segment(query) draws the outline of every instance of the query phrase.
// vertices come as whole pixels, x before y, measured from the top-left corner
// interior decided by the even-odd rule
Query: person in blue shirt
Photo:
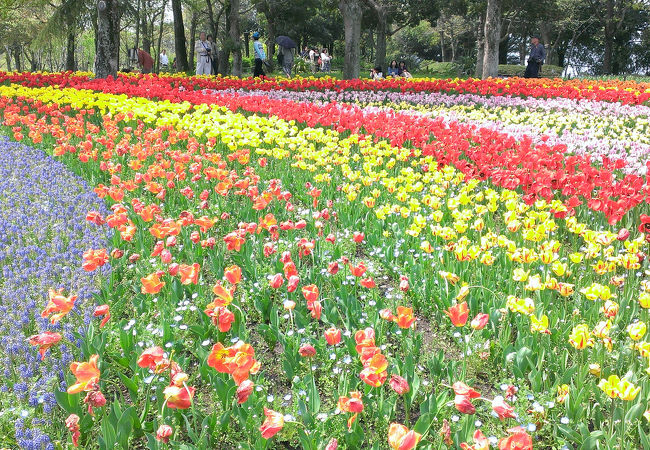
[[[387,76],[390,77],[396,77],[400,75],[399,73],[399,69],[398,64],[396,60],[392,60],[387,70]]]
[[[525,71],[524,78],[538,78],[541,67],[544,62],[546,55],[544,45],[540,44],[538,36],[534,36],[531,40],[531,48],[527,66]]]
[[[254,32],[252,36],[254,41],[253,44],[255,60],[254,70],[253,77],[265,76],[262,66],[264,61],[266,60],[266,56],[265,51],[263,45],[259,40],[260,36],[260,32]]]

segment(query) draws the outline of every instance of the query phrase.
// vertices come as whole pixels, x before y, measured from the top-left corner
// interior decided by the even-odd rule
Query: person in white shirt
[[[323,48],[323,49],[320,56],[321,58],[321,68],[320,66],[321,71],[326,72],[330,72],[331,68],[331,57],[328,52],[328,48]]]
[[[381,67],[377,66],[377,67],[371,69],[370,74],[370,78],[374,80],[378,80],[383,79],[383,75]]]
[[[169,64],[169,60],[165,49],[163,49],[160,55],[160,59],[159,59],[161,71],[167,71],[168,69]]]
[[[196,42],[195,46],[195,50],[198,56],[197,61],[196,75],[210,75],[212,71],[211,59],[212,45],[206,38],[206,33],[201,31],[200,35],[200,39]]]

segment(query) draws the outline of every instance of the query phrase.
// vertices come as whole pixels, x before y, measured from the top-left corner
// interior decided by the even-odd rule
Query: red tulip
[[[484,313],[479,313],[470,323],[471,327],[475,329],[476,330],[480,330],[484,328],[487,324],[489,320],[489,315]]]

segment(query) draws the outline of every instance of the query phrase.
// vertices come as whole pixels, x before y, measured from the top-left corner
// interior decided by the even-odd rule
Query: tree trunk
[[[378,16],[378,23],[376,28],[377,36],[377,40],[375,60],[375,66],[381,67],[385,71],[386,59],[386,52],[387,30],[387,19],[385,10],[380,6],[376,11]]]
[[[157,51],[156,62],[157,60],[156,71],[159,72],[160,70],[160,61],[161,47],[163,32],[164,22],[164,18],[167,0],[163,0],[161,8],[159,28],[157,44]]]
[[[76,69],[75,64],[75,41],[76,39],[75,30],[71,27],[69,25],[67,33],[66,58],[65,71],[73,71]]]
[[[612,65],[614,44],[613,40],[614,40],[614,0],[606,0],[606,13],[604,31],[604,43],[603,74],[612,74]]]
[[[361,31],[362,9],[359,0],[339,0],[339,5],[343,18],[345,34],[345,49],[343,75],[343,79],[352,79],[359,78],[360,68],[360,39]]]
[[[97,30],[97,51],[95,65],[95,74],[97,78],[106,78],[110,75],[116,78],[118,69],[120,19],[118,7],[118,0],[99,0],[97,3],[98,32]]]
[[[188,72],[189,69],[188,64],[186,43],[181,4],[181,0],[171,0],[174,25],[174,29],[176,61],[176,70],[183,72]]]
[[[139,37],[140,39],[140,26],[141,22],[140,18],[141,14],[141,0],[137,0],[136,15],[136,31],[134,48],[138,49],[140,46]]]
[[[242,57],[240,31],[240,0],[230,0],[230,9],[228,18],[229,28],[229,36],[232,46],[232,54],[233,58],[232,69],[231,75],[239,77],[242,77]]]
[[[198,17],[196,11],[192,11],[192,14],[190,24],[190,44],[189,67],[190,70],[196,70],[195,55],[196,53],[194,49],[194,46],[197,40],[196,33],[198,22]]]
[[[142,40],[142,44],[141,48],[147,53],[151,54],[151,42],[148,31],[148,25],[146,13],[143,10],[143,14],[141,14],[141,26]]]
[[[10,46],[4,45],[5,49],[5,55],[7,67],[7,71],[10,72],[12,72],[12,68],[11,51],[9,47]]]
[[[484,16],[485,15],[481,14],[476,31],[477,41],[477,53],[475,73],[475,78],[481,78],[483,73],[484,42]]]
[[[482,78],[494,77],[498,76],[499,47],[501,31],[501,0],[488,0],[485,22],[484,35],[485,35]]]
[[[269,7],[269,11],[265,15],[267,23],[267,29],[266,27],[267,35],[267,58],[272,65],[274,56],[276,32],[275,27],[275,20],[273,8],[270,4]]]

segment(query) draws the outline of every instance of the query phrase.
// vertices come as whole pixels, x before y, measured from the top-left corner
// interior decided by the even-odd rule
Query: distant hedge
[[[499,65],[498,70],[498,75],[508,77],[523,76],[526,68],[526,66],[520,65]],[[547,78],[553,78],[562,76],[563,68],[559,66],[543,64],[540,76]]]

